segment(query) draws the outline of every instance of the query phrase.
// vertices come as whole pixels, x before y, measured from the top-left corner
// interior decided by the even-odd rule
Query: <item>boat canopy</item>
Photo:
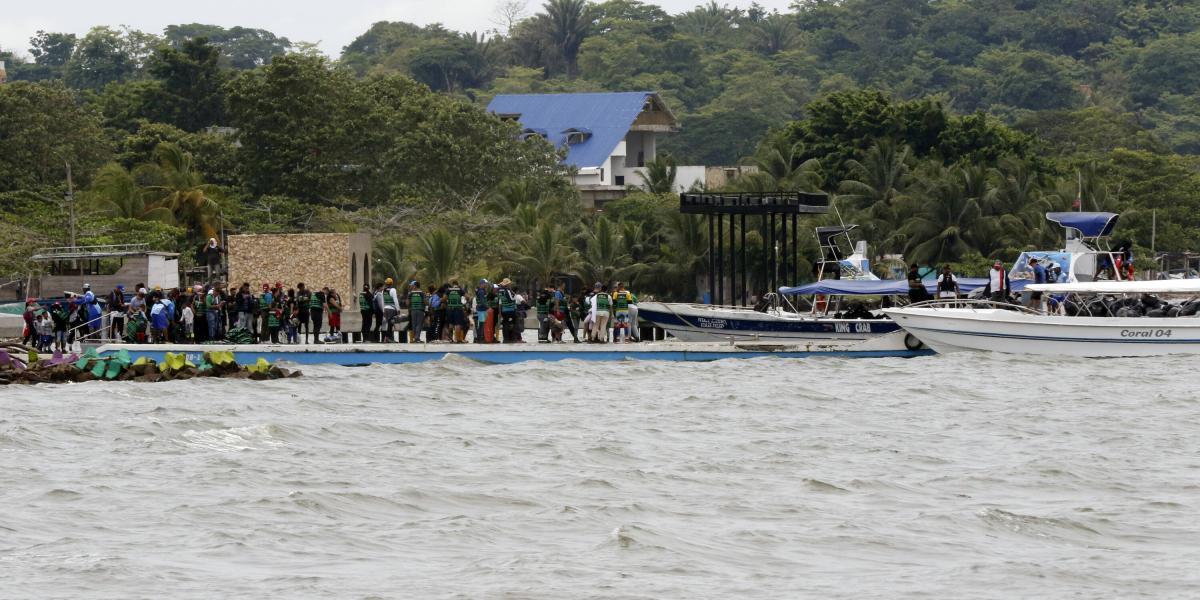
[[[1081,236],[1089,238],[1104,237],[1110,236],[1117,222],[1119,215],[1115,213],[1103,212],[1052,212],[1045,215],[1047,219],[1069,229],[1073,229],[1079,232]]]
[[[892,295],[907,295],[909,290],[907,280],[834,280],[830,279],[799,286],[779,288],[779,293],[785,295],[803,295],[875,296]],[[988,278],[970,278],[958,277],[960,293],[965,294],[988,285]],[[936,293],[937,281],[924,281],[927,290],[932,294]],[[1017,292],[1024,288],[1024,282],[1012,281],[1012,289]]]
[[[1034,291],[1048,292],[1053,294],[1066,293],[1123,294],[1200,294],[1200,279],[1169,279],[1167,280],[1132,281],[1107,281],[1052,284],[1028,284],[1027,289]]]

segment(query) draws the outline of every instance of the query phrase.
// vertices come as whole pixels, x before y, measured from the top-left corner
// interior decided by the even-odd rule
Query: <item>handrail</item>
[[[1014,310],[1028,314],[1041,316],[1046,313],[1020,305],[990,300],[976,299],[936,299],[910,304],[904,308],[930,308],[934,309],[943,308],[982,308],[987,307],[1008,310]]]

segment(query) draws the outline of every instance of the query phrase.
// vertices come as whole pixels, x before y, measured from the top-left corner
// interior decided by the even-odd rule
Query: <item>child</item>
[[[37,319],[35,323],[38,337],[38,350],[41,352],[49,352],[51,348],[53,333],[53,325],[49,314],[45,311],[39,308]]]
[[[194,324],[195,314],[191,302],[188,302],[183,306],[181,319],[183,328],[183,337],[185,341],[191,343],[194,339]]]

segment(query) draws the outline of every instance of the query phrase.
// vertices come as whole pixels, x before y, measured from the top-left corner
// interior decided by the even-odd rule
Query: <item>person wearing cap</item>
[[[1040,264],[1039,258],[1033,257],[1029,257],[1028,264],[1033,274],[1033,283],[1038,284],[1044,284],[1048,282],[1048,276],[1046,268]],[[1041,291],[1035,291],[1030,294],[1029,308],[1040,305],[1043,295]]]
[[[117,284],[114,289],[107,297],[107,308],[110,318],[109,337],[113,339],[120,339],[123,334],[124,328],[124,320],[127,309],[124,297],[125,285]]]
[[[614,343],[630,343],[631,332],[630,305],[636,302],[636,298],[627,290],[622,282],[616,282],[616,290],[612,295],[612,302],[614,310]]]
[[[394,288],[394,280],[390,277],[385,279],[384,285],[381,291],[377,305],[382,312],[383,316],[383,322],[386,326],[386,335],[384,339],[385,342],[391,342],[395,341],[394,334],[394,327],[396,323],[400,305],[401,305],[398,291]]]
[[[90,284],[84,282],[83,287],[84,292],[82,296],[81,302],[84,308],[87,321],[87,330],[89,334],[99,331],[101,324],[101,310],[95,294],[92,292]]]
[[[984,291],[984,296],[989,298],[992,302],[1008,302],[1008,296],[1010,289],[1010,284],[1007,272],[1004,270],[1002,261],[996,261],[989,273],[989,282]]]
[[[603,286],[600,282],[596,282],[593,287],[593,295],[591,299],[590,318],[592,325],[591,334],[591,340],[596,343],[608,343],[608,324],[612,302],[611,296],[605,291]]]
[[[414,280],[409,282],[409,289],[406,299],[409,312],[409,330],[408,337],[410,343],[418,343],[422,341],[421,336],[424,325],[426,302],[426,294],[421,289],[418,281]]]
[[[500,327],[503,343],[513,343],[517,342],[516,331],[517,307],[516,295],[511,288],[513,282],[508,278],[503,278],[495,291],[499,314]]]

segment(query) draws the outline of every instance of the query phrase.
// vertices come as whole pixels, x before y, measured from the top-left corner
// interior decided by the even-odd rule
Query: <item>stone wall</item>
[[[368,234],[351,234],[323,233],[312,234],[235,235],[228,238],[229,285],[235,287],[246,281],[257,291],[263,283],[282,282],[285,289],[294,287],[302,281],[309,289],[319,289],[327,286],[337,290],[344,298],[353,296],[352,277],[358,286],[362,285],[361,269],[364,262],[363,252],[369,252],[372,245]]]

